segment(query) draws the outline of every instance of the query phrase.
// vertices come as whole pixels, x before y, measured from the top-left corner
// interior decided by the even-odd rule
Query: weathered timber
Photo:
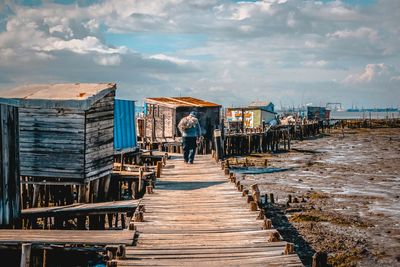
[[[20,129],[20,141],[21,175],[28,177],[29,181],[36,182],[53,180],[57,178],[79,181],[81,183],[101,178],[111,173],[114,153],[113,146],[114,101],[116,86],[112,84],[47,84],[42,85],[29,85],[9,90],[0,94],[0,103],[13,103],[19,106]]]
[[[119,212],[134,212],[139,204],[139,200],[127,200],[125,201],[118,201],[95,203],[87,203],[89,204],[80,203],[64,206],[47,207],[39,208],[35,208],[22,210],[21,215],[22,218],[27,218],[31,219],[35,218],[56,217],[73,217],[105,214]]]
[[[125,244],[126,245],[132,245],[134,238],[135,232],[127,230],[106,230],[102,231],[98,230],[97,231],[83,230],[84,231],[76,230],[13,230],[0,230],[0,245],[5,246],[13,246],[25,243],[38,244],[68,245],[66,244],[75,245],[96,245],[100,246]]]
[[[242,196],[226,178],[218,165],[206,156],[197,156],[193,165],[185,165],[180,157],[170,160],[157,184],[158,189],[149,195],[145,195],[141,201],[145,210],[137,211],[130,224],[132,229],[136,229],[140,234],[137,241],[136,246],[126,246],[126,259],[118,260],[118,266],[148,266],[152,265],[163,266],[238,266],[250,264],[250,266],[302,266],[301,262],[296,254],[284,255],[288,244],[284,241],[268,242],[270,236],[275,235],[276,230],[270,228],[263,230],[264,220],[257,220],[258,212],[250,211],[246,202]],[[167,168],[170,163],[175,168]]]
[[[20,180],[19,167],[20,165],[19,156],[18,111],[16,107],[0,104],[0,228],[6,228],[17,227],[20,223],[19,219],[20,215]]]

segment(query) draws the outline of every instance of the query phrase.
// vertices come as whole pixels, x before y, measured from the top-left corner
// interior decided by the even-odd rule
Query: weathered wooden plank
[[[114,201],[110,202],[94,203],[84,204],[80,203],[64,206],[49,207],[39,208],[34,208],[22,210],[21,215],[24,218],[33,218],[56,217],[73,217],[95,215],[105,214],[117,212],[134,212],[138,206],[140,202],[139,200],[128,200],[126,201]]]
[[[276,229],[263,230],[262,220],[257,220],[258,212],[250,211],[245,199],[227,179],[218,166],[205,157],[197,157],[194,165],[184,165],[181,161],[171,160],[176,168],[164,168],[153,194],[146,195],[141,202],[145,207],[144,222],[132,222],[140,234],[135,247],[128,247],[125,260],[118,261],[118,266],[205,266],[303,266],[297,255],[283,255],[285,250],[286,242],[269,242],[269,237],[275,233]]]
[[[28,242],[34,244],[54,244],[65,245],[69,244],[86,245],[97,245],[101,246],[110,245],[118,245],[123,244],[128,245],[132,245],[135,231],[123,230],[107,230],[103,231],[99,230],[95,231],[81,230],[0,230],[0,244],[15,244],[15,245]]]
[[[19,146],[18,121],[19,123],[18,109],[15,107],[4,105],[0,105],[0,228],[17,226],[20,215],[20,179],[19,156]]]

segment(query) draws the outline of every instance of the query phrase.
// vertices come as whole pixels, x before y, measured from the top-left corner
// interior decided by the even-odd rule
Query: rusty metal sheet
[[[148,98],[146,99],[146,103],[164,105],[175,108],[178,107],[220,107],[221,105],[210,102],[203,100],[191,97],[162,97],[158,98]]]

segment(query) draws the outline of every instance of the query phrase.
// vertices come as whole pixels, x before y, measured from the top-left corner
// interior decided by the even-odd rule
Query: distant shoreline
[[[400,112],[398,111],[331,111],[330,118],[331,119],[380,119],[384,119],[389,118],[387,119],[396,118],[400,118]]]

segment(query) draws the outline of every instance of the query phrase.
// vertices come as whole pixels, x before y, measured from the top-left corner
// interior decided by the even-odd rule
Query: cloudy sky
[[[352,0],[330,1],[274,0],[252,1],[212,0],[26,0],[0,0],[0,86],[1,90],[28,83],[79,82],[117,82],[119,97],[142,101],[145,96],[195,96],[227,105],[244,105],[253,100],[272,100],[278,105],[290,106],[311,103],[324,106],[326,102],[341,102],[347,107],[354,105],[369,107],[400,106],[400,0]]]

